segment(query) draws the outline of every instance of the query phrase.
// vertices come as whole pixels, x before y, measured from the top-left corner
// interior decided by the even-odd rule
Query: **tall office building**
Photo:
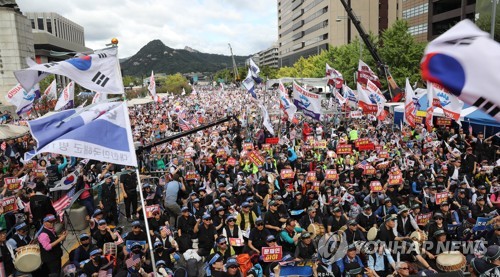
[[[278,0],[278,44],[279,66],[291,66],[301,57],[306,57],[317,54],[323,49],[328,49],[329,45],[337,46],[351,42],[359,34],[349,18],[340,0]],[[402,0],[381,0],[377,1],[371,0],[345,0],[351,7],[367,33],[371,32],[377,34],[389,27],[394,21],[401,18],[402,12]]]
[[[473,20],[474,22],[476,13],[475,8],[476,4],[476,0],[429,0],[429,5],[428,10],[429,14],[428,33],[428,40],[430,41],[446,31],[460,21],[467,18]]]
[[[412,34],[417,41],[424,42],[428,40],[428,30],[429,12],[428,14],[429,6],[429,0],[403,0],[402,7],[402,19],[408,22],[409,29],[409,33]]]

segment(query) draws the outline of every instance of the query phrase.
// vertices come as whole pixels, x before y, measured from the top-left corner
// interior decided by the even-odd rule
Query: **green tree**
[[[136,77],[132,76],[123,76],[123,79],[122,77],[124,87],[128,87],[136,85],[137,79],[136,81]]]
[[[181,94],[183,89],[183,87],[185,91],[188,95],[192,90],[187,79],[179,73],[177,73],[173,75],[168,75],[165,79],[161,81],[161,87],[160,91],[165,92],[171,92],[175,94]],[[158,87],[157,90],[158,92]]]
[[[420,62],[425,48],[425,44],[416,42],[413,36],[408,31],[408,25],[406,21],[401,20],[397,20],[392,26],[384,31],[381,36],[381,45],[378,49],[379,54],[386,65],[388,65],[391,73],[396,82],[400,87],[404,86],[406,77],[410,79],[410,83],[420,80]],[[381,79],[386,76],[379,76]]]

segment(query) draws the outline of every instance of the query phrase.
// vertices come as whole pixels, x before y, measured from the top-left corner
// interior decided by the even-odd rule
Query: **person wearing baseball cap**
[[[377,234],[377,238],[381,241],[386,243],[386,245],[389,245],[389,242],[396,241],[401,241],[410,237],[401,236],[403,237],[396,236],[394,230],[396,226],[396,222],[397,218],[395,215],[387,215],[384,219],[383,223],[379,229],[378,233]]]
[[[347,220],[346,219],[344,215],[343,217],[342,210],[340,207],[334,207],[332,211],[333,215],[328,218],[327,227],[328,234],[329,233],[338,231],[342,226],[346,225]]]
[[[248,247],[255,252],[260,254],[262,247],[267,247],[266,240],[267,237],[271,234],[268,229],[264,227],[264,222],[261,218],[257,218],[255,222],[255,227],[251,229],[249,236],[248,243]]]
[[[348,227],[345,232],[346,236],[346,239],[348,243],[353,243],[356,241],[366,241],[366,237],[365,236],[358,227],[358,222],[355,221],[357,220],[352,219],[348,221],[347,222],[347,227]]]
[[[80,263],[90,258],[90,252],[95,248],[92,244],[92,241],[90,236],[86,233],[81,233],[78,237],[80,244],[76,249],[74,249],[73,255],[73,259],[71,262],[78,268],[80,268]]]
[[[15,233],[7,242],[7,243],[15,253],[15,251],[18,247],[22,247],[28,245],[31,241],[28,230],[29,230],[29,226],[24,222],[21,222],[14,227],[15,231]]]
[[[206,275],[204,276],[211,277],[220,277],[224,276],[225,272],[224,271],[224,261],[222,256],[218,253],[212,253],[207,259],[207,265],[205,268]]]
[[[491,211],[492,213],[492,208],[488,205],[486,203],[486,195],[478,195],[476,199],[476,204],[475,204],[471,207],[472,217],[475,218],[482,217],[486,217]]]
[[[244,241],[243,234],[242,230],[240,228],[236,223],[236,217],[232,215],[229,215],[226,220],[226,224],[223,228],[222,233],[222,237],[224,237],[228,238],[228,240],[232,238],[237,239],[242,242]],[[243,249],[243,245],[232,245],[231,247],[234,251],[235,253],[239,255],[242,251]]]
[[[363,235],[366,237],[368,230],[373,227],[376,227],[377,223],[377,219],[375,214],[372,212],[372,208],[369,204],[365,204],[362,209],[363,209],[361,213],[356,217],[356,222],[358,222],[358,227],[361,232],[363,232]]]
[[[197,220],[196,224],[194,227],[194,233],[198,235],[198,242],[199,240],[198,249],[198,255],[204,257],[208,256],[215,243],[216,238],[217,234],[216,230],[212,223],[212,219],[210,214],[204,214],[202,218]]]
[[[89,253],[90,257],[90,261],[86,263],[83,267],[83,273],[87,276],[92,276],[99,273],[100,268],[104,265],[105,261],[106,261],[102,255],[102,250],[98,248],[95,248]]]
[[[118,214],[117,201],[118,199],[116,191],[116,182],[112,179],[110,174],[106,173],[104,176],[105,181],[101,186],[101,197],[100,201],[99,206],[102,210],[103,214],[106,216],[110,214],[112,215],[111,218],[105,216],[105,218],[109,224],[112,221],[115,225],[119,225],[118,218]]]
[[[216,240],[216,246],[212,248],[210,254],[217,253],[219,253],[223,258],[224,262],[225,262],[231,257],[236,255],[236,253],[232,246],[230,244],[228,240],[225,236],[221,235]]]
[[[238,277],[242,276],[242,274],[239,268],[239,265],[236,259],[235,258],[231,258],[229,259],[228,259],[225,265],[226,269],[227,269],[225,277],[226,276],[233,276]]]
[[[97,242],[95,244],[97,247],[102,249],[105,243],[117,241],[118,237],[115,233],[111,231],[111,229],[107,224],[106,220],[102,219],[98,222],[98,224],[97,231],[92,234],[92,238]]]
[[[63,255],[61,246],[67,235],[67,231],[63,231],[58,237],[54,227],[56,221],[56,217],[52,214],[47,214],[43,219],[43,226],[38,237],[38,240],[40,248],[40,254],[42,262],[45,266],[48,274],[59,274],[61,270],[61,259]]]

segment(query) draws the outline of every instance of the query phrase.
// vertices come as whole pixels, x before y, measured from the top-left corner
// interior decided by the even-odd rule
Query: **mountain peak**
[[[232,64],[231,56],[203,53],[187,46],[183,49],[178,50],[168,47],[159,38],[151,41],[144,46],[133,56],[125,60],[120,62],[124,75],[141,76],[150,74],[151,70],[155,72],[168,74],[197,72],[214,72],[226,68]],[[237,65],[244,65],[245,61],[248,57],[244,56],[234,56]]]
[[[192,48],[188,46],[185,46],[184,50],[185,50],[189,52],[195,53],[199,53],[199,51]]]

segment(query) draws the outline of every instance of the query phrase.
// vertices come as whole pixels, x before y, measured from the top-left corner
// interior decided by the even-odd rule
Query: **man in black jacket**
[[[105,182],[101,186],[101,197],[100,206],[103,212],[105,218],[107,222],[113,221],[115,225],[118,225],[118,218],[117,199],[115,182],[113,181],[110,173],[106,173],[104,176]],[[113,220],[108,220],[111,218]]]
[[[13,262],[13,258],[11,255],[11,253],[8,248],[6,242],[7,236],[6,232],[7,230],[1,227],[0,228],[0,258],[4,268],[6,276],[13,276],[15,270]]]
[[[135,172],[133,172],[133,167],[127,165],[126,170],[131,172],[120,176],[120,188],[124,196],[125,209],[127,220],[128,222],[132,222],[132,218],[137,211],[137,202],[138,204],[137,198],[138,194],[137,193],[137,176]],[[130,210],[132,207],[132,213]]]
[[[46,214],[51,214],[55,215],[56,212],[52,205],[50,198],[46,194],[47,191],[45,186],[42,182],[38,182],[35,187],[34,191],[34,195],[30,196],[30,210],[32,215],[33,223],[38,231],[42,225],[42,220]]]

